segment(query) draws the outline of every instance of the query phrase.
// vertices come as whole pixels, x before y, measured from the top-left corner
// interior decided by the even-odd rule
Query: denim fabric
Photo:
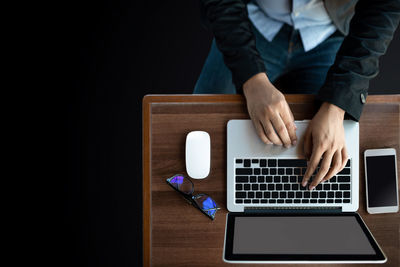
[[[344,36],[338,31],[312,50],[305,52],[302,43],[299,31],[290,26],[285,24],[271,42],[264,38],[254,26],[253,31],[255,36],[257,49],[265,65],[268,78],[274,83],[278,78],[283,77],[282,81],[285,85],[285,89],[284,93],[295,93],[316,94],[324,83],[328,70],[335,60],[336,54],[342,43]],[[194,89],[194,94],[233,94],[237,93],[236,89],[232,81],[232,73],[224,63],[222,54],[217,47],[215,40],[213,40],[210,51]]]

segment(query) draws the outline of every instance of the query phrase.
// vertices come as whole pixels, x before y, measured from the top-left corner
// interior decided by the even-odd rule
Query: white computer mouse
[[[188,133],[186,139],[185,159],[186,161],[186,171],[188,175],[192,178],[197,179],[202,179],[207,177],[210,171],[210,142],[210,136],[207,132],[203,131],[193,131]]]

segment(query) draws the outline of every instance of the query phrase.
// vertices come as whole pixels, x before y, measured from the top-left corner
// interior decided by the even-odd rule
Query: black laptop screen
[[[235,230],[233,246],[233,253],[238,254],[375,254],[375,252],[360,226],[354,217],[250,217],[238,217],[235,222]]]
[[[318,216],[280,215],[248,215],[238,214],[228,219],[228,227],[227,231],[226,248],[225,252],[231,259],[242,260],[357,260],[375,260],[384,258],[372,237],[361,220],[357,215],[348,216],[316,215]]]

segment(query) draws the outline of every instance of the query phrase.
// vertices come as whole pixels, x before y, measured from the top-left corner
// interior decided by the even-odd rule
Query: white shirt
[[[293,0],[293,7],[291,10],[290,1],[288,0],[254,0],[247,5],[249,17],[253,24],[268,41],[272,41],[284,24],[285,23],[294,27],[294,29],[299,30],[304,49],[306,52],[314,48],[325,40],[336,31],[336,27],[333,23],[326,10],[322,0]]]

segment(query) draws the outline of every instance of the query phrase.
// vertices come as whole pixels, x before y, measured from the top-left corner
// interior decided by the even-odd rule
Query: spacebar
[[[307,167],[307,163],[306,160],[300,159],[279,159],[278,162],[278,167]]]

